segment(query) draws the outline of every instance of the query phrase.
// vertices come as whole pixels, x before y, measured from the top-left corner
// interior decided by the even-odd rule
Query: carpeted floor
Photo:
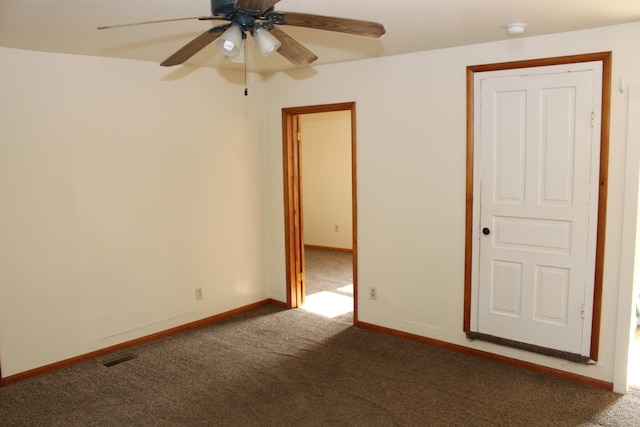
[[[640,425],[640,389],[623,396],[502,364],[352,327],[350,315],[329,319],[301,310],[286,310],[273,306],[266,306],[243,315],[103,358],[10,385],[0,389],[0,425],[7,426],[321,426],[337,425],[350,426],[572,426],[585,425],[628,426]],[[107,368],[103,363],[131,353],[135,359]]]
[[[289,311],[269,304],[245,314],[105,357],[0,388],[0,426],[636,426],[640,425],[640,389],[634,388],[630,394],[623,396],[503,364],[353,327],[351,313],[329,319],[301,309]],[[135,356],[130,360],[107,368],[104,363],[125,356]]]
[[[306,294],[309,295],[324,291],[333,292],[345,295],[350,295],[352,294],[340,289],[353,284],[353,278],[352,267],[353,260],[351,252],[336,251],[312,248],[305,248],[305,267],[306,285],[307,289]]]

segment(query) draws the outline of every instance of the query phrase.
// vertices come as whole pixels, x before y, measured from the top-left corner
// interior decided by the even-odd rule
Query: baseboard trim
[[[270,299],[261,301],[199,320],[142,337],[71,358],[3,378],[0,378],[0,387],[6,386],[13,383],[48,373],[115,352],[160,339],[172,335],[190,330],[226,319],[252,310],[265,305],[271,304],[280,305],[280,302]]]
[[[442,348],[460,353],[492,360],[540,373],[557,377],[569,380],[596,388],[613,391],[613,383],[600,380],[532,363],[484,351],[421,336],[397,330],[359,321],[355,326],[374,331]]]
[[[312,249],[327,250],[340,252],[351,253],[353,252],[353,249],[345,248],[341,248],[324,246],[316,245],[306,244],[304,245],[305,249]]]
[[[286,308],[286,304],[271,298],[199,320],[116,345],[20,373],[4,378],[0,377],[0,387],[41,375],[79,363],[107,355],[114,352],[129,348],[220,321],[224,319],[238,315],[269,304]],[[354,320],[354,326],[418,342],[469,355],[497,361],[525,369],[573,381],[579,383],[609,391],[613,391],[613,383],[608,382],[520,360],[430,338],[372,324]]]
[[[282,302],[278,300],[273,299],[269,299],[271,300],[268,300],[270,304],[284,308],[290,308],[287,304],[286,302]]]

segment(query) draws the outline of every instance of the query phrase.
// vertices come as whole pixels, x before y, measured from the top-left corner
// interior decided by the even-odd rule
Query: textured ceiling
[[[291,27],[280,27],[320,57],[312,66],[324,64],[507,39],[505,24],[524,21],[527,25],[524,37],[590,28],[640,20],[640,0],[359,0],[281,0],[276,6],[276,10],[308,13],[381,22],[388,31],[380,40],[325,31]],[[41,51],[145,60],[159,63],[193,38],[218,23],[207,21],[187,21],[163,23],[98,31],[98,26],[153,20],[210,15],[210,1],[204,0],[0,0],[0,46]],[[250,71],[265,73],[295,68],[278,54],[263,58],[255,52],[250,41],[247,66]],[[229,63],[212,44],[186,62],[195,66],[242,69],[242,64]]]

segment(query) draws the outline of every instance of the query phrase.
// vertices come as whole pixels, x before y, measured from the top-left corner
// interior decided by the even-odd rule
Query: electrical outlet
[[[369,298],[373,300],[376,300],[377,298],[377,288],[375,287],[369,287]]]
[[[201,287],[197,287],[196,289],[195,287],[195,296],[196,300],[202,300],[203,298],[203,290]]]

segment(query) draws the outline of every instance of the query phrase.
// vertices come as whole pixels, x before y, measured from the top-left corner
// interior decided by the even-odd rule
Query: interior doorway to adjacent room
[[[631,218],[636,222],[636,232],[633,241],[634,256],[632,268],[632,312],[633,320],[631,326],[629,347],[627,369],[627,383],[633,386],[640,387],[640,178],[637,174],[640,160],[640,116],[640,86],[632,86],[627,88],[629,97],[627,154],[628,170],[635,170],[636,186],[630,185],[625,196],[626,200],[633,200],[632,193],[638,203],[629,204]],[[622,303],[629,305],[623,289],[621,297]]]
[[[356,321],[357,269],[355,143],[355,102],[283,109],[283,143],[285,210],[285,236],[287,271],[287,305],[292,308],[302,307],[331,317],[352,312]]]

